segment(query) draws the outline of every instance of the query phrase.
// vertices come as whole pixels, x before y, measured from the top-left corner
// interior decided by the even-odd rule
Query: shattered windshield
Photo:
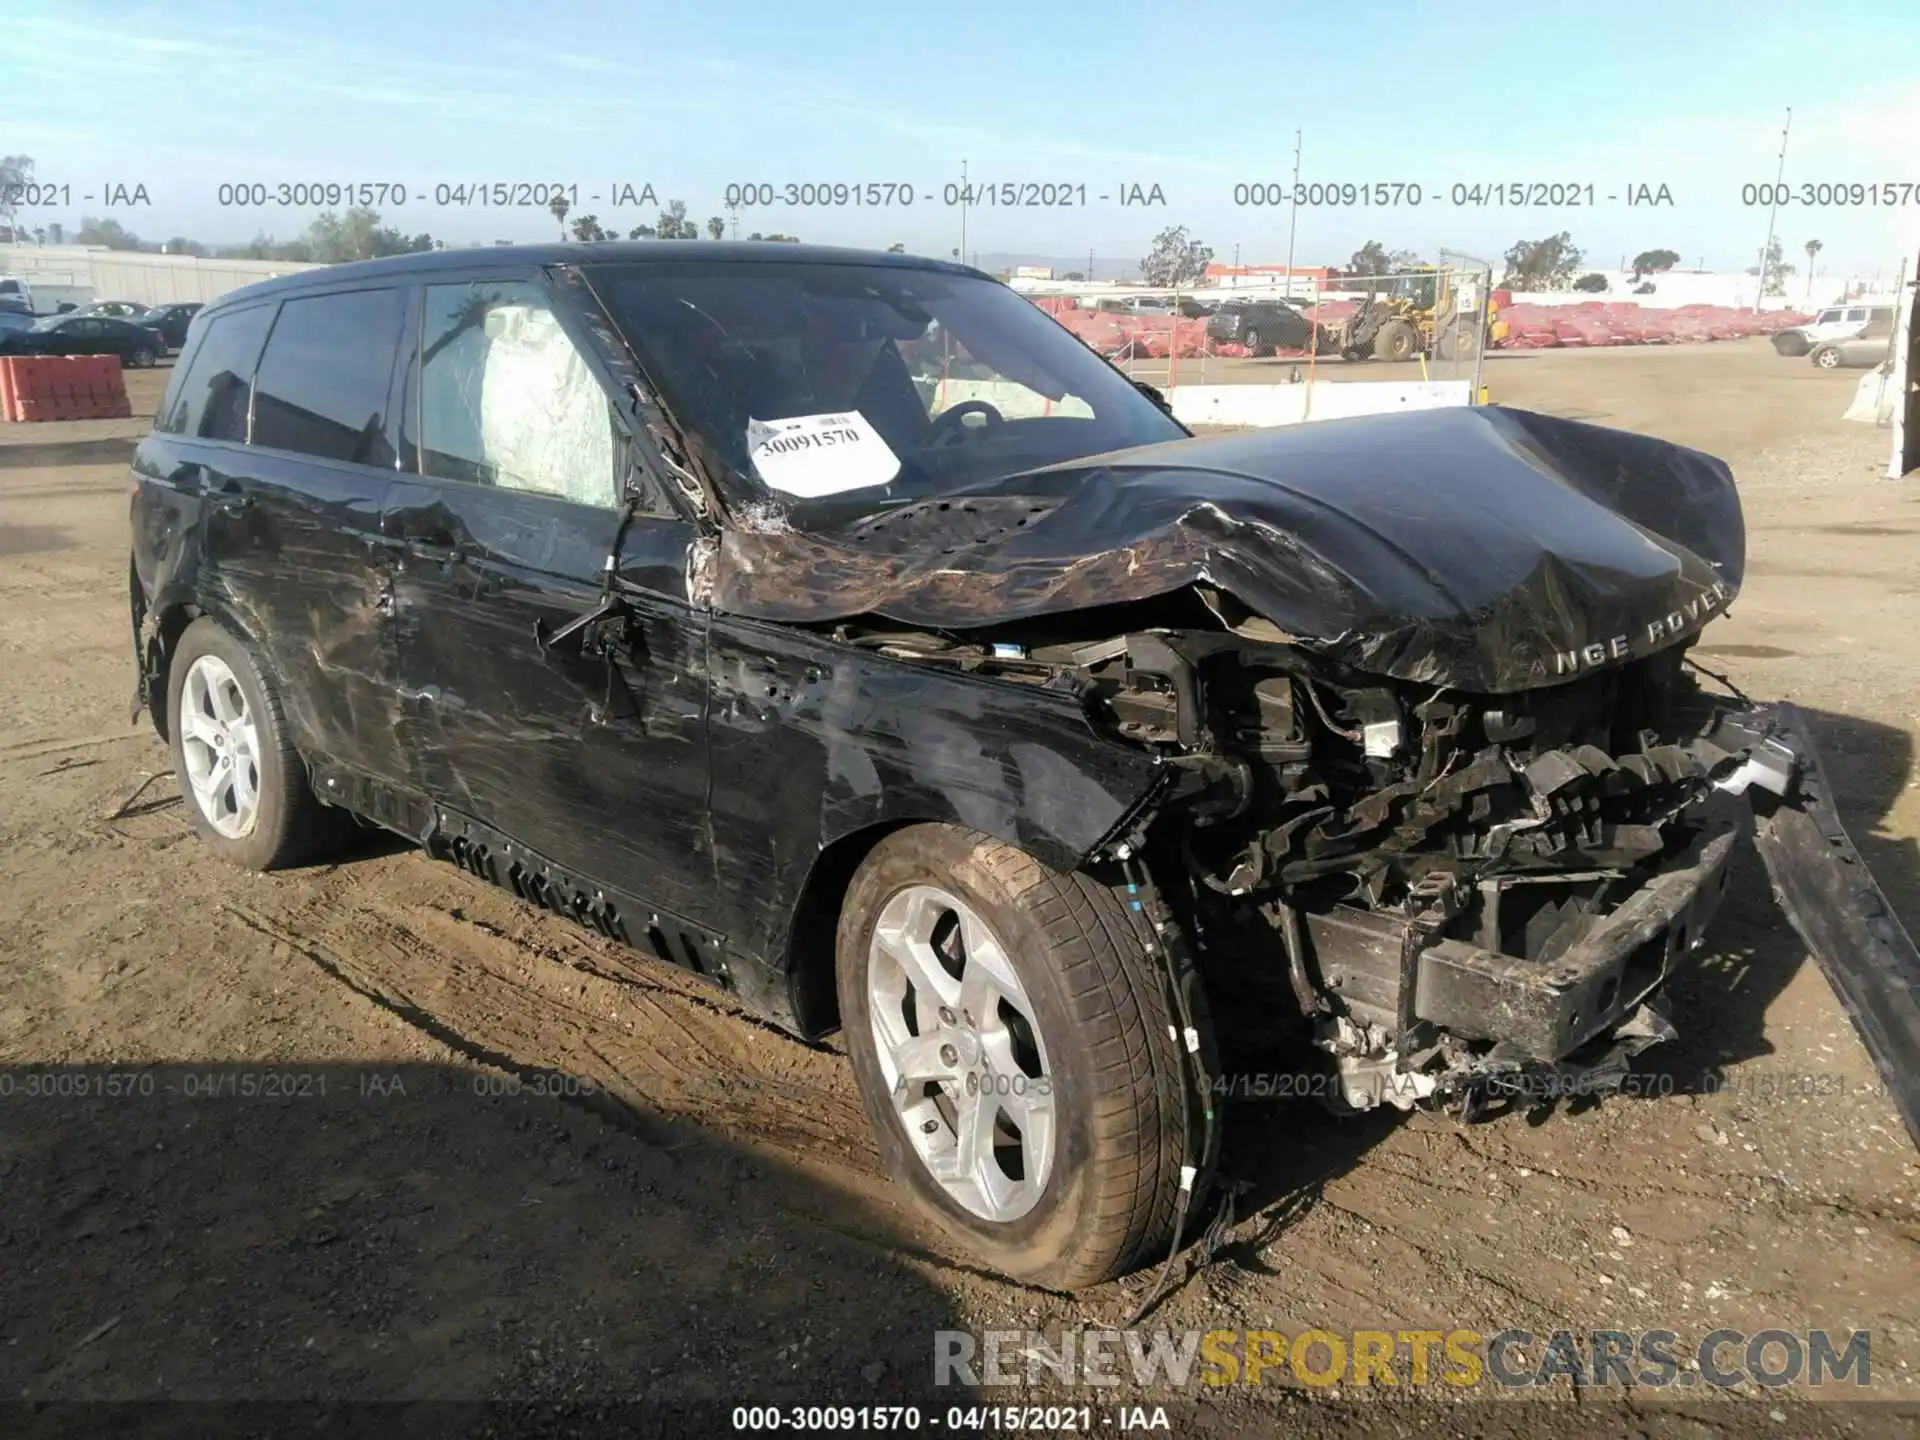
[[[951,492],[1044,465],[1181,437],[1186,433],[1118,373],[1028,301],[996,282],[949,272],[887,265],[712,262],[594,267],[591,282],[622,325],[677,419],[696,433],[739,505],[776,507],[794,525],[816,524]]]

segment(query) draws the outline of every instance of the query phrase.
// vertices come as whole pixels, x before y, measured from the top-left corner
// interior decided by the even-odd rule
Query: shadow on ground
[[[644,1405],[650,1434],[689,1424],[707,1434],[729,1428],[734,1405],[919,1403],[941,1413],[968,1394],[932,1385],[933,1332],[957,1325],[945,1297],[894,1253],[880,1222],[808,1178],[693,1129],[575,1090],[578,1082],[443,1065],[168,1065],[107,1068],[13,1063],[0,1069],[0,1384],[5,1401],[372,1401],[468,1399]],[[141,1410],[143,1433],[173,1416],[181,1433],[210,1433],[207,1410],[186,1406]],[[50,1422],[77,1416],[57,1403],[39,1413]]]

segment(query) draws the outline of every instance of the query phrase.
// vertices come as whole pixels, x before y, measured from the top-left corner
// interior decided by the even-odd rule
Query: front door
[[[544,641],[601,601],[606,567],[620,524],[628,439],[601,385],[541,284],[528,277],[424,286],[417,350],[405,404],[404,476],[390,491],[381,528],[396,565],[395,613],[405,737],[418,785],[436,802],[501,833],[545,861],[698,926],[715,917],[707,821],[704,620],[685,600],[685,572],[693,529],[664,502],[640,507],[621,542],[617,588],[627,606],[591,632],[550,644]],[[629,918],[615,929],[640,942],[651,922]]]

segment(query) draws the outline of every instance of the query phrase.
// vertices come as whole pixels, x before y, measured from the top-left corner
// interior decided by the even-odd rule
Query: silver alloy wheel
[[[1034,1006],[997,937],[969,905],[938,887],[916,884],[890,897],[874,925],[867,973],[869,1012],[880,1068],[907,1135],[928,1172],[959,1205],[988,1221],[1009,1222],[1029,1213],[1047,1187],[1056,1143],[1055,1088]]]
[[[204,654],[191,664],[182,688],[179,714],[175,717],[193,798],[208,822],[223,838],[240,839],[251,833],[259,815],[259,756],[257,731],[244,694],[231,667],[217,655]]]

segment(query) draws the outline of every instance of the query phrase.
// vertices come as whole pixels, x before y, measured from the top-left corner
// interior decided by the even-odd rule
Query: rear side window
[[[245,442],[249,387],[275,308],[271,305],[261,305],[216,315],[206,322],[184,374],[178,373],[155,427],[160,432],[210,439]]]
[[[386,434],[387,396],[404,313],[399,289],[389,288],[322,295],[284,302],[269,336],[256,378],[252,444],[338,461],[391,468],[395,456]]]
[[[1846,323],[1863,322],[1867,317],[1867,311],[1863,308],[1850,308],[1845,312],[1844,319]]]

